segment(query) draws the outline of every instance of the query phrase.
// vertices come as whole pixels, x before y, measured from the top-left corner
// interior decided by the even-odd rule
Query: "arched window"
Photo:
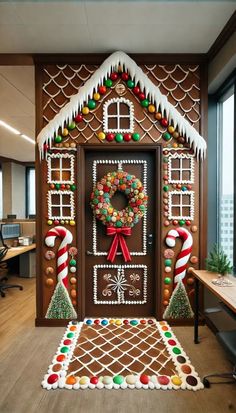
[[[118,98],[116,99],[112,99],[108,101],[104,104],[103,111],[103,118],[104,132],[133,132],[134,124],[134,112],[133,103],[126,99],[122,98]]]

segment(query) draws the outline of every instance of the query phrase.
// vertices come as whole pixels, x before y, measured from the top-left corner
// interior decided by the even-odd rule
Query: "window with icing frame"
[[[103,124],[104,132],[116,133],[121,132],[119,133],[134,132],[134,110],[133,103],[127,99],[123,98],[114,98],[116,99],[111,99],[106,102],[103,107]]]
[[[178,219],[193,220],[194,218],[194,192],[192,191],[170,191],[168,195],[168,219],[173,220],[171,219],[175,219],[180,220]]]
[[[170,155],[168,159],[168,181],[171,183],[180,183],[193,184],[194,182],[194,161],[193,156],[191,156],[184,154],[173,154],[175,155]]]
[[[59,154],[54,154],[48,155],[47,159],[48,169],[48,178],[47,182],[57,184],[55,183],[64,184],[73,184],[74,182],[74,155],[66,153],[65,154],[57,153]]]
[[[74,220],[75,215],[74,208],[74,193],[71,191],[57,191],[51,190],[53,191],[48,191],[48,218],[52,220],[56,219],[59,220]]]
[[[236,137],[235,124],[236,112],[235,99],[236,72],[233,77],[220,88],[217,94],[217,172],[218,170],[217,180],[217,242],[227,255],[234,268],[235,273],[236,257],[236,244],[235,217],[236,193],[235,189],[236,181],[235,163],[236,155],[236,146],[234,142]]]

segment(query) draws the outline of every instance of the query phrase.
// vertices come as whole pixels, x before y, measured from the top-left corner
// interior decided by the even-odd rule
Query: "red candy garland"
[[[131,260],[130,255],[124,236],[131,236],[131,229],[143,216],[146,210],[148,197],[145,193],[141,181],[134,176],[126,172],[120,171],[113,171],[115,172],[110,172],[97,183],[91,195],[91,206],[95,215],[104,225],[108,226],[107,231],[107,235],[114,235],[114,237],[107,259],[112,262],[114,261],[119,244],[125,260],[126,262]],[[119,211],[112,206],[110,200],[117,190],[126,195],[129,201],[127,207]]]

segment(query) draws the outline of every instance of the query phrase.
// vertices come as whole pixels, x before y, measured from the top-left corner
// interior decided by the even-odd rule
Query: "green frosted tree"
[[[164,320],[165,319],[176,319],[189,318],[193,318],[193,313],[189,299],[184,285],[182,281],[180,281],[175,288],[173,292],[169,303],[163,315]]]
[[[67,290],[63,283],[60,280],[57,284],[53,294],[46,314],[46,318],[49,319],[73,319],[77,318],[77,315],[75,310],[73,306]]]

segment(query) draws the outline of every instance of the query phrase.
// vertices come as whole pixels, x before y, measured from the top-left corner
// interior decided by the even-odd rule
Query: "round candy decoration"
[[[47,260],[51,260],[55,258],[55,253],[51,250],[49,250],[45,252],[45,257]]]

